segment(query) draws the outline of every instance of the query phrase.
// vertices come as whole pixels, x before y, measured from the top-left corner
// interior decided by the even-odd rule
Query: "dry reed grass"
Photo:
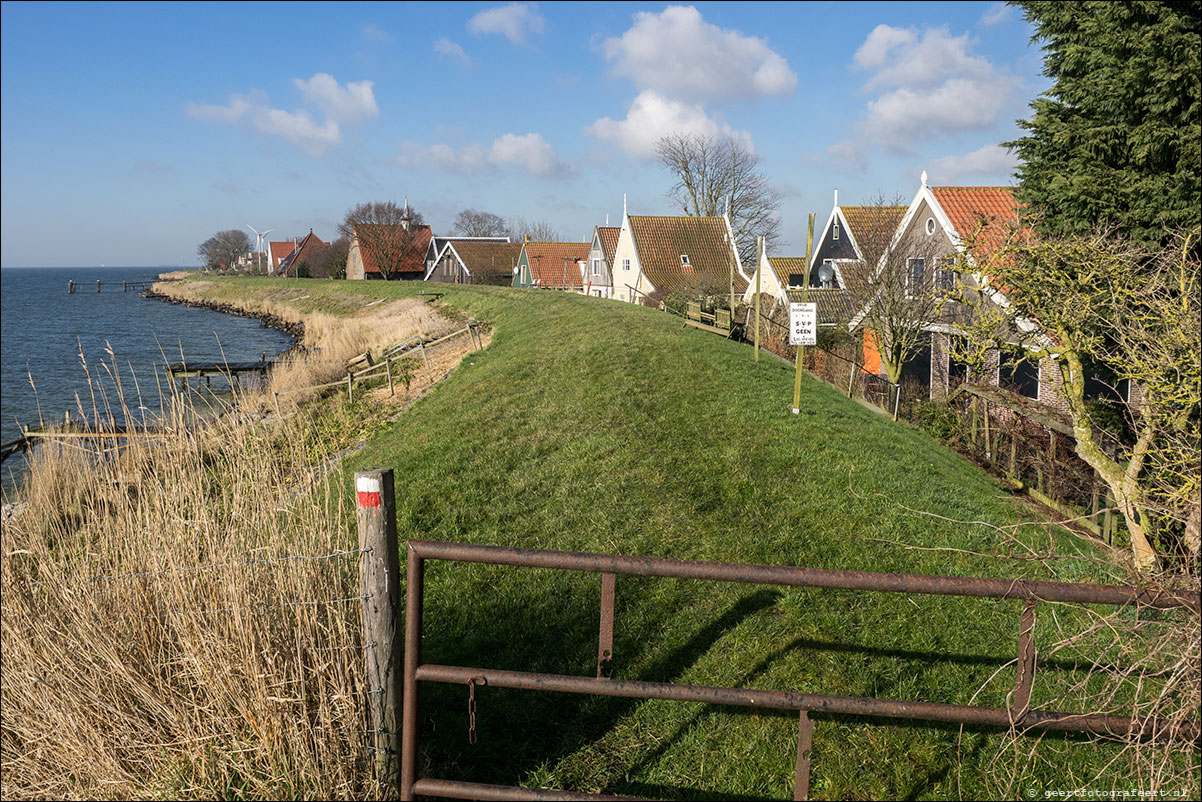
[[[314,461],[329,457],[331,427],[356,425],[337,395],[306,404],[295,398],[284,417],[258,415],[275,387],[288,388],[341,375],[345,358],[424,326],[437,333],[449,325],[402,306],[382,304],[347,327],[331,315],[305,314],[307,351],[294,353],[266,390],[241,393],[227,412],[201,428],[193,425],[194,413],[180,394],[172,395],[163,422],[171,434],[156,442],[136,438],[118,452],[88,453],[86,439],[44,446],[32,453],[20,513],[5,520],[0,531],[0,609],[1,796],[8,798],[355,798],[378,796],[366,735],[359,574],[353,520],[338,473],[314,474]],[[102,397],[96,414],[123,406],[122,399]],[[296,318],[294,311],[279,304],[272,313]]]

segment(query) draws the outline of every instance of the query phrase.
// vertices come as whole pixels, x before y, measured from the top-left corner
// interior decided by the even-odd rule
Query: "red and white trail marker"
[[[358,501],[360,507],[379,507],[381,500],[381,491],[380,482],[377,478],[367,477],[358,477],[356,480],[356,486]]]

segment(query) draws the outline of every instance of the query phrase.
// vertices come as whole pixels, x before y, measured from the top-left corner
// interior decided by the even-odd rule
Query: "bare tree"
[[[870,204],[861,208],[854,234],[863,261],[841,267],[851,320],[877,350],[889,381],[898,384],[904,364],[919,352],[927,340],[929,324],[941,320],[948,300],[953,298],[958,286],[954,278],[954,258],[939,259],[935,240],[920,234],[898,237],[897,227],[905,208],[898,198],[890,203],[879,197]]]
[[[349,241],[344,237],[340,237],[329,244],[315,244],[312,248],[311,256],[307,259],[305,264],[297,265],[297,273],[300,277],[323,278],[345,278],[346,267],[349,245]]]
[[[407,205],[402,207],[391,201],[359,203],[348,211],[338,229],[339,236],[358,240],[360,250],[380,271],[382,278],[388,280],[401,267],[416,239],[418,227],[425,224],[422,215]]]
[[[546,242],[556,242],[561,241],[560,234],[550,222],[543,220],[529,221],[522,217],[513,217],[507,223],[507,233],[512,241],[521,242],[528,237],[531,241]]]
[[[219,232],[198,246],[198,253],[205,267],[217,267],[232,268],[239,257],[248,252],[251,248],[249,236],[238,228]]]
[[[769,250],[781,243],[781,228],[778,213],[782,195],[758,169],[760,158],[744,140],[734,136],[706,136],[688,133],[675,133],[660,138],[655,145],[658,162],[672,174],[674,182],[667,194],[689,216],[721,217],[729,209],[730,223],[743,264],[752,264],[757,254],[757,238],[762,235]]]
[[[487,212],[471,209],[465,209],[458,213],[455,219],[453,229],[456,234],[463,236],[484,237],[509,235],[508,227],[504,219],[497,215]]]

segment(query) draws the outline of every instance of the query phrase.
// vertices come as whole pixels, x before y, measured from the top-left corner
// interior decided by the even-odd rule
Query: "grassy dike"
[[[365,446],[344,459],[329,483],[308,492],[335,517],[330,547],[348,547],[353,529],[350,478],[356,469],[382,464],[395,469],[399,536],[410,538],[829,568],[1084,581],[1121,581],[1122,571],[1069,532],[1036,524],[982,471],[917,431],[895,424],[807,376],[799,416],[791,416],[792,372],[771,357],[753,364],[749,347],[689,328],[662,312],[559,293],[440,285],[445,315],[483,320],[492,328],[488,349],[468,355],[448,377],[392,421],[364,427]],[[1019,603],[621,578],[617,592],[614,677],[1002,706],[1013,683]],[[468,746],[465,688],[423,686],[423,771],[437,777],[655,797],[717,799],[791,798],[797,718],[663,702],[632,702],[482,688],[477,690],[479,743]],[[1138,750],[1064,735],[1025,740],[991,730],[816,716],[811,798],[1030,798],[1091,783],[1097,794],[1133,787]],[[595,659],[599,583],[596,576],[435,564],[427,566],[425,656],[429,662],[591,675]],[[1051,650],[1088,627],[1092,614],[1059,606],[1039,619],[1036,638],[1047,659],[1038,670],[1032,704],[1082,712],[1099,708],[1080,691],[1105,694],[1110,686],[1088,664],[1132,655],[1096,633]],[[197,291],[220,303],[270,295],[277,313],[354,319],[371,300],[414,298],[426,285],[301,281],[283,298],[278,280],[221,279]],[[1167,752],[1138,786],[1197,794],[1196,752]],[[371,784],[361,777],[329,783],[250,784],[295,796],[356,795]],[[1107,712],[1131,713],[1133,696],[1115,693]],[[372,418],[371,402],[360,402],[357,414]]]

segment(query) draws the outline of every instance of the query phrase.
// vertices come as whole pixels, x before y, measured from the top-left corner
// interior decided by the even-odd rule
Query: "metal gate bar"
[[[632,698],[698,702],[741,707],[800,711],[794,799],[808,798],[812,712],[1141,737],[1163,737],[1196,742],[1200,734],[1198,722],[1031,710],[1030,698],[1036,659],[1034,628],[1039,601],[1151,606],[1159,608],[1202,608],[1202,596],[1198,592],[1153,590],[1148,588],[753,565],[514,548],[413,540],[408,543],[401,788],[401,799],[412,800],[415,794],[480,799],[613,799],[617,797],[416,778],[419,729],[419,682],[427,681]],[[604,658],[612,655],[614,578],[620,574],[778,585],[1025,600],[1020,619],[1016,681],[1005,708],[901,701],[765,690],[608,679],[600,676]],[[425,559],[603,573],[599,635],[598,678],[421,663],[421,649]]]

